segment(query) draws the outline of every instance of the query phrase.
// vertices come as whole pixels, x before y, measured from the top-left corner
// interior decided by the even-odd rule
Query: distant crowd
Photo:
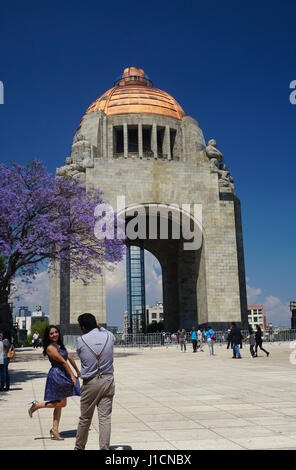
[[[233,359],[241,359],[241,355],[240,351],[243,342],[248,342],[250,353],[253,358],[257,357],[259,347],[266,355],[268,357],[270,353],[262,347],[263,338],[262,337],[262,331],[259,325],[256,325],[256,331],[254,332],[252,327],[249,325],[248,335],[244,337],[242,334],[241,329],[237,326],[235,322],[232,322],[227,331],[227,349],[231,348],[233,352]],[[191,342],[192,344],[192,352],[203,351],[203,344],[206,343],[208,344],[210,356],[214,356],[214,344],[216,340],[216,332],[209,326],[205,328],[195,328],[194,325],[188,333],[184,328],[180,327],[175,335],[172,335],[172,339],[176,341],[180,346],[181,352],[186,352],[186,343]]]

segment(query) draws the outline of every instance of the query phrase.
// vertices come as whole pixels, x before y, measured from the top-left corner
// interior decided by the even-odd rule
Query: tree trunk
[[[0,329],[3,330],[11,330],[13,325],[13,322],[11,309],[9,304],[7,303],[4,303],[0,304]]]
[[[0,285],[0,307],[2,304],[6,304],[9,302],[10,288],[10,283],[3,281]]]

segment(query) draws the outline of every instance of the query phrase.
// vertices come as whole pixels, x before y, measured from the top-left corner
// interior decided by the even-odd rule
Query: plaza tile
[[[269,358],[262,357],[255,361],[248,357],[247,351],[243,349],[244,361],[231,361],[231,351],[224,347],[216,346],[216,356],[211,359],[208,354],[183,354],[174,346],[141,350],[116,349],[114,362],[116,389],[112,419],[111,447],[123,446],[136,450],[201,450],[296,449],[296,414],[295,367],[289,361],[289,344],[268,345],[272,353]],[[17,360],[10,364],[12,390],[7,393],[0,393],[0,420],[7,425],[0,428],[0,449],[52,450],[59,449],[73,449],[80,410],[80,397],[71,397],[62,412],[60,432],[65,441],[52,441],[49,437],[49,430],[52,426],[52,410],[40,410],[30,419],[27,414],[28,402],[34,399],[42,401],[49,364],[42,356],[41,350],[17,350]],[[95,413],[89,434],[87,449],[98,449],[99,436],[97,412]],[[28,351],[32,356],[28,361]]]

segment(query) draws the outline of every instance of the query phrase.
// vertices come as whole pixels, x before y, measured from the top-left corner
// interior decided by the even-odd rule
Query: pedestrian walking
[[[178,338],[178,342],[180,345],[181,353],[182,351],[186,352],[186,338],[187,340],[186,330],[184,328],[180,327],[177,332]]]
[[[257,353],[258,347],[264,352],[265,352],[267,357],[268,357],[270,353],[263,348],[262,345],[262,331],[259,325],[256,325],[255,340],[255,357],[257,357]]]
[[[53,408],[53,424],[49,434],[52,440],[63,440],[58,431],[62,410],[67,404],[67,397],[74,396],[80,396],[80,387],[78,377],[77,379],[68,363],[68,360],[76,372],[79,378],[80,372],[72,356],[64,346],[62,334],[57,326],[51,325],[45,329],[43,340],[43,354],[48,357],[51,364],[51,368],[47,376],[44,398],[44,402],[33,401],[28,411],[31,418],[34,412],[40,409],[47,408]]]
[[[203,352],[202,346],[203,336],[202,329],[200,328],[198,328],[197,335],[197,349],[199,349]]]
[[[252,357],[255,357],[254,344],[255,346],[255,337],[254,332],[251,326],[249,326],[249,335],[241,341],[244,341],[242,342],[249,341],[250,349],[250,353]]]
[[[208,346],[209,346],[210,356],[214,356],[214,346],[215,334],[214,330],[209,326],[205,329],[204,333]]]
[[[233,349],[233,344],[231,342],[231,335],[230,337],[231,330],[231,326],[232,328],[231,324],[229,328],[227,331],[227,349],[229,349],[230,348],[230,344],[231,345],[231,349]]]
[[[1,356],[0,359],[0,391],[9,391],[10,387],[10,382],[9,367],[10,359],[8,356],[8,352],[12,344],[10,332],[6,330],[0,332]]]
[[[241,359],[240,349],[240,345],[242,341],[243,338],[242,337],[241,331],[239,327],[237,327],[236,323],[233,322],[231,325],[230,340],[233,345],[233,359],[237,358],[240,359]]]
[[[33,335],[32,341],[33,345],[33,348],[37,348],[39,344],[39,331],[38,333],[37,329]]]
[[[193,352],[194,354],[197,350],[197,333],[195,327],[193,326],[190,332],[191,340],[193,348]]]
[[[111,419],[113,399],[115,391],[114,378],[113,356],[114,336],[111,332],[97,325],[95,317],[89,313],[84,313],[77,318],[83,335],[77,339],[76,349],[81,361],[81,377],[83,380],[80,405],[81,411],[76,437],[75,450],[84,450],[87,442],[89,430],[95,408],[97,408],[99,421],[99,444],[100,450],[108,450],[110,445],[111,425]]]

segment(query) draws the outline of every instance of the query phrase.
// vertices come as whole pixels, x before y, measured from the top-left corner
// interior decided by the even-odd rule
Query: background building
[[[42,306],[38,305],[35,310],[28,315],[28,307],[20,307],[17,315],[15,319],[15,323],[17,325],[21,339],[25,339],[28,335],[30,335],[34,327],[34,323],[38,321],[49,321],[49,316],[42,311]],[[21,315],[18,314],[21,313]]]
[[[147,320],[148,324],[154,323],[158,323],[163,321],[164,319],[163,302],[159,301],[154,305],[156,306],[149,307],[147,310],[148,318]]]
[[[164,318],[163,303],[164,302],[158,301],[155,305],[151,307],[148,305],[146,305],[146,311],[145,326],[152,323],[156,323],[163,322]],[[133,333],[139,333],[143,332],[142,309],[139,305],[139,307],[135,306],[135,309],[132,315],[133,329]],[[124,311],[124,333],[128,335],[129,329],[129,316],[128,311]]]
[[[27,317],[31,316],[31,312],[27,306],[22,306],[18,308],[18,315],[16,316],[23,317]]]
[[[128,325],[128,333],[136,333],[138,330],[145,331],[147,324],[145,290],[145,275],[143,242],[139,246],[131,246],[127,243],[126,254],[126,268],[127,290],[127,309],[128,315],[127,319]]]
[[[263,305],[256,305],[254,306],[249,306],[248,309],[248,322],[250,326],[252,326],[253,330],[255,330],[256,325],[259,325],[262,330],[265,334],[266,328],[266,318],[264,313],[264,309]]]

